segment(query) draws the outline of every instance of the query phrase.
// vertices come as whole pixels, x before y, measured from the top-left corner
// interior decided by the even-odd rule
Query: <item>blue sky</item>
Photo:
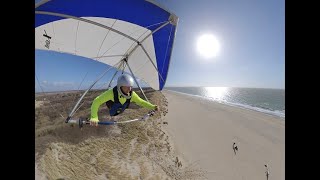
[[[284,89],[285,84],[285,0],[269,0],[265,1],[261,0],[199,0],[195,1],[173,0],[156,0],[161,4],[169,9],[179,17],[179,21],[166,87],[173,86],[215,86],[238,87],[279,88]],[[83,58],[55,53],[50,53],[42,51],[35,51],[35,73],[36,91],[40,91],[37,77],[44,91],[56,90],[77,89],[85,75],[86,77],[81,87],[86,87],[96,79],[105,69],[106,65]],[[196,43],[198,38],[203,34],[209,33],[215,35],[220,44],[220,53],[215,57],[206,59],[197,52]],[[110,72],[110,76],[101,81],[106,82],[110,77],[112,72]]]

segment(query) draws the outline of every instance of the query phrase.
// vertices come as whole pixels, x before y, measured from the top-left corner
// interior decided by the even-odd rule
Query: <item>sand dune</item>
[[[64,123],[64,119],[59,116],[59,114],[67,114],[68,110],[72,107],[74,101],[80,95],[71,93],[67,94],[52,94],[48,96],[38,96],[37,102],[43,101],[36,106],[36,137],[35,141],[36,145],[36,163],[35,167],[36,175],[36,179],[115,179],[197,179],[204,177],[202,171],[191,166],[182,166],[175,160],[179,159],[172,150],[169,138],[162,130],[163,122],[163,117],[167,110],[166,98],[160,92],[154,91],[147,91],[146,94],[149,100],[159,106],[161,110],[147,121],[143,121],[114,126],[101,126],[97,127],[85,126],[81,131],[77,126],[73,126]],[[119,120],[124,119],[126,120],[143,116],[149,110],[131,104],[129,109],[119,116]],[[80,108],[77,116],[85,117],[89,116],[90,103],[97,94],[89,94],[84,101],[84,105]],[[99,113],[100,120],[105,120],[107,117],[107,108],[102,106]]]

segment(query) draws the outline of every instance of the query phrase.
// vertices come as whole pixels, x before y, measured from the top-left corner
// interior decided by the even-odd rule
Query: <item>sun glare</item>
[[[210,58],[215,57],[217,56],[220,50],[220,46],[219,42],[215,36],[211,34],[204,34],[198,38],[197,45],[197,49],[200,54],[201,55],[206,58]]]
[[[213,99],[218,101],[222,101],[226,99],[224,98],[228,95],[229,91],[228,93],[229,90],[228,87],[205,87],[205,92],[206,96]]]

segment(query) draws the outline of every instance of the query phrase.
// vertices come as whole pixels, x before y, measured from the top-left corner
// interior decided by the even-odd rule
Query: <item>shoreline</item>
[[[200,95],[190,94],[182,92],[171,90],[166,89],[162,91],[167,91],[171,92],[185,95],[195,97],[200,98],[205,101],[208,101],[217,103],[234,107],[241,108],[247,110],[249,110],[266,114],[267,115],[268,115],[280,118],[283,120],[285,120],[285,115],[283,115],[274,111],[261,108],[257,107],[249,106],[251,105],[246,105],[238,103],[234,103],[225,101],[218,101],[213,99],[209,97],[205,97]]]
[[[284,179],[285,155],[285,122],[281,118],[268,115],[260,112],[232,106],[212,101],[200,99],[195,96],[188,96],[177,92],[171,92],[166,90],[162,92],[168,100],[168,114],[163,119],[169,124],[162,128],[169,136],[172,147],[181,160],[184,166],[197,166],[207,172],[207,179],[250,179],[254,180],[259,179],[266,179],[265,172],[265,164],[267,164],[270,171],[270,178],[275,179]],[[238,151],[233,151],[233,142],[238,147]]]

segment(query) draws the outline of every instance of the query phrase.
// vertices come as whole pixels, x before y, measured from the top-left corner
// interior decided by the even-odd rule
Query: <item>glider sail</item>
[[[151,1],[138,0],[52,0],[39,2],[35,8],[35,48],[39,49],[71,54],[88,58],[113,66],[125,59],[128,64],[123,71],[131,73],[138,77],[150,85],[154,90],[162,90],[166,81],[176,30],[178,17]]]

